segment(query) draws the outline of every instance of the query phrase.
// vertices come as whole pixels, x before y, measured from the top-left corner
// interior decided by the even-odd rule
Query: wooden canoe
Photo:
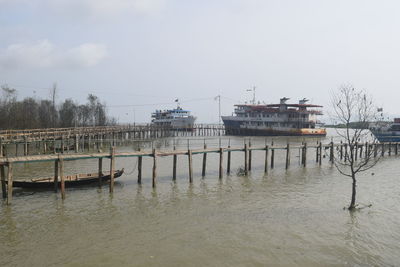
[[[99,178],[98,173],[90,173],[88,174],[83,174],[71,175],[65,176],[65,187],[74,187],[84,185],[95,184],[99,184]],[[44,178],[34,179],[23,181],[13,181],[13,187],[28,188],[37,188],[50,189],[54,189],[54,177],[49,178]],[[110,172],[103,172],[102,182],[106,182],[111,179]],[[120,170],[116,170],[114,173],[114,178],[118,178],[124,173],[124,169]],[[58,177],[58,187],[62,186],[61,185],[61,179],[62,178]]]

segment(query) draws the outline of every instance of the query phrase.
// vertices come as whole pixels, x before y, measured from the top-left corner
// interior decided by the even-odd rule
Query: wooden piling
[[[251,171],[252,165],[252,154],[251,145],[251,141],[249,141],[248,152],[248,170]]]
[[[332,164],[334,161],[334,145],[333,141],[331,141],[330,146],[330,155],[329,160]]]
[[[286,150],[285,168],[288,169],[290,164],[290,147],[289,143],[287,143]]]
[[[3,199],[6,199],[7,197],[7,193],[5,177],[5,167],[4,165],[0,165],[1,184],[2,191],[2,195]]]
[[[384,157],[385,151],[385,144],[383,143],[381,143],[381,156]]]
[[[60,167],[60,174],[61,184],[60,189],[61,187],[61,193],[62,199],[65,199],[65,184],[64,167],[64,160],[61,158],[59,163]]]
[[[57,160],[59,159],[55,160],[54,169],[54,192],[58,193],[58,184],[59,168],[59,160]]]
[[[101,158],[98,158],[98,173],[99,183],[99,187],[103,186],[102,185],[102,181],[103,171],[102,172],[103,164],[103,158],[99,157]]]
[[[316,152],[316,161],[318,164],[319,160],[319,146],[320,142],[317,141]]]
[[[227,157],[227,172],[228,176],[230,174],[231,162],[231,149],[230,151],[231,146],[229,144],[228,148]]]
[[[388,145],[389,149],[388,147],[388,155],[391,156],[392,147],[392,143],[390,142]]]
[[[206,171],[206,167],[207,153],[203,153],[203,157],[202,168],[202,175],[204,178]],[[204,143],[204,147],[205,151],[207,149],[207,145],[205,144]]]
[[[10,161],[10,163],[8,163],[7,182],[7,205],[10,205],[12,201],[13,187],[13,165]]]
[[[174,181],[176,180],[177,168],[177,156],[175,153],[173,156],[173,177],[172,177]],[[176,150],[176,146],[174,146],[174,151]]]
[[[352,151],[356,154],[354,155],[355,157],[356,162],[358,158],[358,142],[356,142],[355,145],[355,151]]]
[[[307,163],[307,143],[304,143],[303,148],[303,153],[302,158],[303,158],[302,162],[304,167],[306,167]]]
[[[139,156],[138,159],[138,172],[137,183],[140,184],[142,183],[142,159],[143,161],[142,156]],[[139,153],[141,150],[141,148],[139,148]]]
[[[110,193],[113,193],[114,187],[114,178],[115,160],[115,147],[112,147],[110,150],[110,185],[109,189]]]
[[[152,180],[152,187],[155,188],[156,186],[157,169],[157,156],[156,151],[157,150],[153,149],[153,154],[152,152],[153,158],[153,163]]]
[[[219,178],[222,179],[223,177],[223,148],[220,147],[219,152]]]
[[[319,164],[321,167],[322,163],[322,142],[320,142],[319,145]]]
[[[340,145],[340,160],[343,160],[343,143],[341,140]]]
[[[244,169],[246,176],[248,173],[248,149],[247,144],[244,144]]]
[[[188,165],[189,169],[189,182],[192,183],[193,181],[193,167],[192,163],[193,165],[192,160],[192,152],[189,148],[188,153],[188,163],[189,167]]]
[[[268,173],[268,154],[269,148],[267,144],[265,147],[265,159],[264,172],[267,173]]]
[[[273,147],[273,143],[271,146],[271,157],[270,168],[273,169],[274,167],[274,157],[275,149]]]

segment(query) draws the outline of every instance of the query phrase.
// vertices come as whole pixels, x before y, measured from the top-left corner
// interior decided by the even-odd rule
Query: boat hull
[[[310,129],[286,130],[288,131],[282,130],[276,130],[268,128],[269,129],[261,129],[239,128],[225,128],[225,134],[227,135],[246,136],[313,136],[322,137],[326,136],[326,130],[324,129]]]
[[[25,188],[38,189],[54,189],[54,179],[49,181],[13,181],[13,187]],[[70,180],[66,179],[65,182],[65,187],[74,187],[93,184],[96,183],[98,184],[99,180],[98,176],[93,176],[89,178],[86,177],[75,180]],[[114,178],[118,178],[119,177],[123,174],[124,170],[122,169],[123,170],[118,170],[114,172]],[[106,182],[110,180],[112,176],[108,175],[103,175],[102,178],[102,182]],[[58,183],[58,187],[61,187],[61,183],[59,179]]]
[[[381,132],[371,131],[377,140],[382,143],[389,142],[400,142],[400,132],[385,132],[379,131]]]

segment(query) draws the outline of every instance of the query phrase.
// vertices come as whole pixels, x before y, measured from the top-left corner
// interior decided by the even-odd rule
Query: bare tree
[[[358,90],[351,86],[341,86],[337,92],[332,93],[331,102],[333,110],[332,119],[337,122],[344,125],[345,129],[337,129],[337,133],[343,140],[345,149],[336,150],[333,160],[334,164],[340,173],[352,179],[352,192],[351,201],[348,209],[352,210],[356,209],[356,177],[358,173],[365,171],[375,166],[379,159],[376,149],[376,139],[371,137],[368,127],[369,123],[375,119],[377,113],[377,109],[373,104],[372,98],[363,90]],[[360,142],[365,142],[364,146],[365,150],[362,156],[358,156],[358,152],[360,147]]]

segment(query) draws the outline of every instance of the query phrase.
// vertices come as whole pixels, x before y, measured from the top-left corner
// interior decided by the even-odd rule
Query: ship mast
[[[245,90],[250,92],[251,90],[253,93],[253,97],[252,104],[255,105],[256,103],[256,99],[255,94],[256,90],[256,86],[253,86],[252,89],[249,89]]]

